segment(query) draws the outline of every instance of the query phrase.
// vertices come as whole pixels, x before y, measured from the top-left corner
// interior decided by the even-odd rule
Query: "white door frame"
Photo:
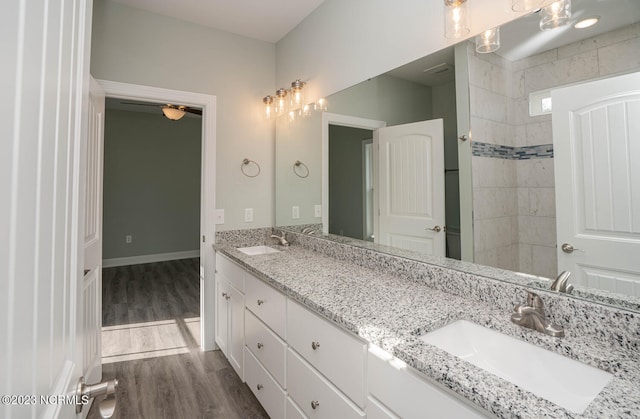
[[[103,80],[98,80],[104,89],[107,97],[111,97],[130,100],[175,103],[202,108],[202,158],[201,181],[201,230],[202,240],[200,248],[200,308],[201,330],[201,349],[205,351],[215,349],[214,323],[215,325],[214,252],[211,246],[215,240],[215,200],[216,172],[215,168],[216,158],[216,96],[204,94]]]
[[[322,215],[323,233],[328,235],[329,223],[329,131],[329,125],[335,125],[372,130],[372,131],[386,126],[386,122],[344,115],[323,112],[322,117]],[[375,171],[375,163],[377,154],[374,143],[374,173]],[[378,218],[374,210],[374,220]]]

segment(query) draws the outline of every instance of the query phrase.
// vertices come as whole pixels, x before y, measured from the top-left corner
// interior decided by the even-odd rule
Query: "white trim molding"
[[[103,261],[103,268],[107,268],[132,265],[139,264],[159,262],[191,258],[195,258],[200,256],[200,249],[196,249],[194,250],[168,253],[141,255],[128,257],[105,259]]]
[[[107,97],[131,100],[165,103],[177,103],[187,106],[202,108],[202,158],[201,181],[201,245],[199,250],[200,256],[200,275],[201,285],[200,290],[201,342],[201,348],[206,351],[215,349],[214,325],[215,321],[215,293],[214,280],[215,260],[212,245],[215,239],[215,222],[216,148],[216,96],[205,94],[174,90],[149,86],[131,84],[112,81],[98,80],[104,89]]]

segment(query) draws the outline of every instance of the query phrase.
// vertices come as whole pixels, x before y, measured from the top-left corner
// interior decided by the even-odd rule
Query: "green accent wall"
[[[187,116],[178,121],[171,121],[163,117],[159,109],[157,114],[107,109],[105,120],[103,245],[103,258],[107,259],[188,251],[199,249],[200,223],[201,130],[201,119]],[[132,235],[132,244],[125,243],[125,235]]]

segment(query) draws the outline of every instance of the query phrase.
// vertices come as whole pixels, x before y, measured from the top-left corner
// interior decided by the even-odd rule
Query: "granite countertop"
[[[534,418],[543,417],[566,418],[640,417],[640,360],[637,354],[613,350],[609,346],[584,336],[577,336],[565,328],[565,338],[558,339],[513,324],[510,320],[511,312],[494,308],[487,304],[430,288],[426,285],[343,261],[294,245],[287,248],[276,246],[282,252],[264,255],[248,256],[228,245],[216,244],[213,248],[229,257],[266,282],[323,316],[371,343],[384,349],[424,374],[501,418]],[[458,319],[465,319],[613,373],[614,377],[581,416],[521,389],[513,384],[418,339],[418,336],[446,325]]]

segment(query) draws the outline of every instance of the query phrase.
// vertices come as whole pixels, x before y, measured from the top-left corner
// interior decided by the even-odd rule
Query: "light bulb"
[[[444,0],[445,6],[445,37],[455,39],[461,38],[467,35],[470,31],[467,15],[467,5],[466,0]]]

